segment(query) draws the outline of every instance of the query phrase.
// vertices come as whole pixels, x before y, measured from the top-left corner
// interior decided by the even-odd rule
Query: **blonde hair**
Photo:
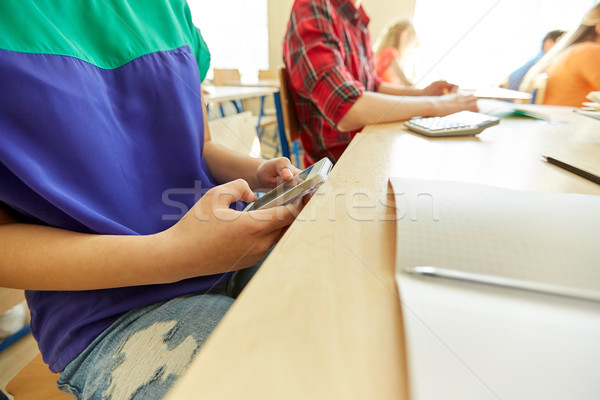
[[[394,48],[399,49],[401,40],[402,33],[408,29],[415,33],[414,27],[411,21],[407,20],[401,20],[394,23],[387,28],[385,30],[379,37],[375,43],[374,48],[374,53],[378,54],[384,49],[390,47]]]
[[[519,88],[520,91],[531,92],[533,89],[533,84],[537,76],[543,73],[556,57],[569,47],[577,43],[595,40],[598,35],[595,28],[597,24],[600,24],[600,3],[586,12],[578,28],[566,33],[557,41],[556,45],[535,64],[527,73],[524,78],[522,83]]]

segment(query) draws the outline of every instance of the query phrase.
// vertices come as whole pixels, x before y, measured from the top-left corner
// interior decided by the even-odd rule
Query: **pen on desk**
[[[554,158],[542,155],[542,157],[549,163],[557,166],[580,176],[598,184],[600,184],[600,177],[589,172],[580,169],[571,165],[565,163]]]
[[[511,278],[507,278],[498,276],[468,272],[430,266],[417,266],[402,269],[408,273],[426,276],[444,278],[510,288],[568,297],[588,300],[600,302],[600,294],[593,291],[581,289],[565,287],[556,285]]]

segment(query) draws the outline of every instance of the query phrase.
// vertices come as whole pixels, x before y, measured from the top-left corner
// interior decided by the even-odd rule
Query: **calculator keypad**
[[[416,117],[404,123],[406,127],[414,131],[430,136],[463,136],[474,135],[481,132],[485,128],[495,125],[499,123],[499,119],[484,114],[467,111],[462,111],[457,113],[452,114],[442,117]]]

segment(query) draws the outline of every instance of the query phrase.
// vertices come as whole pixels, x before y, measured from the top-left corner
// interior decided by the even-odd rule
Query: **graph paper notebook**
[[[440,276],[465,280],[470,280],[534,290],[600,301],[600,196],[513,190],[471,183],[390,178],[396,199],[397,219],[396,273],[419,272],[414,268],[423,267],[438,271]],[[427,276],[427,269],[421,269],[421,273]],[[455,276],[445,276],[449,272]]]

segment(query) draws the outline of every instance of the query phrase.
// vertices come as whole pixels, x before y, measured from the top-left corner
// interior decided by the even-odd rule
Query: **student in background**
[[[414,85],[406,75],[407,60],[419,43],[413,24],[407,20],[402,20],[395,23],[385,30],[385,31],[376,42],[374,48],[376,73],[384,82],[407,86]]]
[[[374,59],[368,29],[369,19],[361,5],[361,0],[295,0],[283,45],[283,55],[289,78],[291,91],[300,122],[301,138],[305,151],[305,162],[308,166],[324,156],[335,162],[340,157],[356,133],[367,124],[407,120],[415,116],[441,116],[464,110],[477,110],[476,97],[444,93],[456,91],[457,86],[441,81],[435,82],[422,89],[409,89],[382,82],[375,72]]]
[[[44,359],[52,371],[60,373],[59,388],[81,400],[122,399],[159,400],[183,372],[281,234],[294,219],[299,207],[290,206],[241,213],[239,201],[253,201],[257,198],[251,189],[269,188],[299,172],[287,159],[262,160],[239,155],[210,140],[200,86],[209,66],[210,55],[184,0],[150,1],[92,0],[64,4],[60,2],[0,2],[0,255],[0,286],[25,289],[32,316],[31,328]],[[30,22],[24,30],[23,18]]]
[[[501,86],[514,90],[518,90],[527,72],[555,45],[558,40],[566,31],[561,30],[554,30],[547,33],[543,39],[540,52],[533,58],[511,73],[508,78],[508,82]]]
[[[530,91],[534,78],[545,71],[547,76],[544,104],[580,107],[583,102],[587,101],[586,96],[593,91],[600,91],[600,3],[591,9],[585,14],[579,27],[575,30],[565,34],[552,50],[541,59],[527,74],[520,89]]]

